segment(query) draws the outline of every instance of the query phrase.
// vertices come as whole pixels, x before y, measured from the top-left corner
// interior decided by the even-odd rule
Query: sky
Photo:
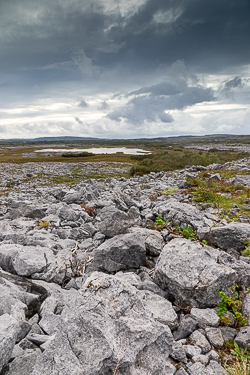
[[[108,138],[122,138],[159,137],[185,135],[224,134],[250,134],[250,0],[35,0],[0,0],[0,139],[13,138],[29,138],[49,136],[74,136]]]

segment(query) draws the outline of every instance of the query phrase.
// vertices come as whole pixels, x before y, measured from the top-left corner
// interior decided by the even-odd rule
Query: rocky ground
[[[1,165],[2,190],[9,184],[8,196],[1,195],[0,251],[0,375],[141,375],[215,375],[227,373],[221,365],[220,351],[229,340],[250,349],[250,294],[244,293],[250,286],[250,258],[240,255],[250,237],[250,226],[247,218],[238,214],[237,221],[227,222],[209,205],[198,206],[187,191],[187,178],[197,178],[199,170],[207,170],[209,179],[219,179],[218,173],[215,177],[212,170],[235,169],[237,173],[232,182],[250,187],[250,159],[225,164],[206,167],[189,167],[181,171],[170,173],[161,172],[128,179],[113,177],[101,180],[84,179],[72,188],[66,184],[58,185],[39,183],[36,173],[64,175],[70,167],[66,164],[47,164]],[[229,310],[226,314],[229,318],[228,326],[222,323],[215,308],[221,300],[219,295],[221,291],[230,296],[236,283],[240,287],[242,298],[242,312],[246,318],[246,325],[240,328]],[[195,236],[183,236],[182,228],[191,228]],[[159,215],[166,224],[157,226],[153,224]],[[90,169],[102,167],[91,165]],[[230,352],[226,355],[230,363]]]
[[[198,143],[187,146],[185,147],[188,148],[196,148],[202,150],[207,150],[215,148],[215,149],[222,150],[233,150],[239,152],[250,152],[250,145],[246,144],[231,144],[227,145],[223,144],[212,144],[214,143],[208,144],[196,144]]]

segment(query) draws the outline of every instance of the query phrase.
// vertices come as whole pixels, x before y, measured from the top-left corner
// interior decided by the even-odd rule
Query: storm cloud
[[[221,129],[235,133],[242,132],[249,133],[249,124],[242,119],[248,113],[250,102],[250,51],[249,47],[250,31],[250,4],[248,0],[120,0],[35,0],[21,0],[17,1],[1,0],[0,5],[0,89],[4,94],[0,103],[0,121],[1,137],[7,138],[22,129],[24,136],[36,136],[45,131],[66,135],[74,131],[79,135],[87,135],[111,137],[128,136],[181,134],[192,132],[201,133],[216,132],[216,128],[205,119],[220,115],[221,122],[215,121]],[[239,127],[235,116],[227,116],[233,111],[239,112],[245,127]],[[194,126],[187,127],[187,116]],[[127,132],[123,133],[122,126]]]
[[[145,121],[154,122],[159,120],[166,123],[174,122],[174,118],[166,111],[175,110],[181,110],[199,103],[212,101],[216,99],[212,88],[208,88],[199,83],[198,77],[191,75],[186,71],[185,65],[182,61],[178,61],[169,68],[167,79],[163,82],[151,86],[143,87],[126,95],[126,97],[134,96],[126,104],[126,105],[108,114],[107,117],[118,122],[123,118],[135,125],[140,125]]]
[[[172,122],[174,118],[170,115],[165,113],[165,111],[178,109],[181,110],[189,106],[206,101],[211,101],[214,99],[213,90],[209,88],[205,89],[200,87],[189,87],[183,92],[171,95],[157,95],[137,96],[129,101],[123,109],[114,111],[106,116],[114,120],[119,121],[120,117],[126,118],[128,120],[132,123],[140,123],[145,120],[152,121],[159,119],[164,122]]]

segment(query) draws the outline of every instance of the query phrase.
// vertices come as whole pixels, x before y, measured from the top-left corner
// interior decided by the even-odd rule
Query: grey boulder
[[[8,314],[4,314],[0,316],[0,371],[8,362],[11,357],[12,351],[15,345],[16,340],[18,331],[19,323],[15,318]]]
[[[196,346],[200,347],[202,354],[205,354],[211,350],[211,346],[210,344],[204,335],[198,330],[197,330],[193,332],[190,337],[192,341]]]
[[[223,344],[224,344],[224,340],[220,329],[218,328],[209,327],[205,329],[206,335],[209,341],[214,347],[218,349],[222,348]]]
[[[133,227],[129,229],[129,232],[134,233],[135,233],[141,237],[146,249],[147,254],[153,256],[158,256],[162,250],[164,245],[163,237],[162,237],[161,233],[155,230],[146,229],[146,228]]]
[[[190,375],[215,375],[214,371],[210,368],[206,368],[202,363],[198,362],[195,363],[189,367],[189,371],[188,369]]]
[[[185,370],[184,368],[180,368],[175,374],[176,375],[188,375],[188,374]]]
[[[201,348],[195,345],[183,345],[183,347],[188,358],[193,358],[191,357],[197,356],[201,354]]]
[[[9,368],[7,375],[16,375],[21,373],[23,375],[32,375],[33,370],[38,356],[41,352],[39,348],[35,348],[37,349],[26,349],[21,355],[17,357],[10,363]]]
[[[122,270],[139,268],[141,266],[145,265],[146,261],[146,250],[143,242],[141,236],[137,235],[137,233],[130,233],[128,234],[123,234],[115,236],[101,244],[95,251],[95,254],[93,266],[94,267],[99,270],[109,272],[116,272]]]
[[[224,369],[223,369],[221,365],[216,361],[212,360],[211,359],[208,367],[212,369],[213,370],[215,375],[226,375],[229,373]]]
[[[18,201],[13,201],[10,207],[9,214],[9,215],[11,219],[15,219],[23,216],[25,217],[38,219],[42,219],[45,215],[46,208],[41,206],[42,205],[34,205],[30,203],[32,202]]]
[[[220,327],[220,328],[222,335],[224,341],[227,341],[232,340],[232,342],[237,334],[237,330],[233,328],[229,327],[222,327],[224,326]]]
[[[107,237],[113,237],[117,235],[126,233],[128,228],[132,226],[135,222],[133,219],[131,219],[127,213],[118,209],[114,207],[105,207],[98,213],[98,217],[96,219],[95,225],[99,230],[102,233]]]
[[[202,328],[206,328],[207,326],[216,327],[219,325],[220,321],[220,319],[215,309],[208,309],[210,308],[204,309],[192,308],[190,312],[191,317],[193,317],[197,322],[199,327]]]
[[[67,205],[64,205],[59,209],[58,214],[59,218],[65,221],[70,221],[74,222],[78,220],[80,217],[80,212],[77,212],[71,208],[71,207]]]
[[[205,227],[209,228],[214,222],[210,219],[209,219],[195,207],[189,204],[178,202],[176,199],[172,198],[164,203],[160,203],[155,206],[154,211],[155,215],[161,215],[166,222],[171,222],[174,226],[178,225],[178,226],[182,227],[190,225],[196,230]]]
[[[150,292],[139,291],[134,287],[115,276],[95,272],[86,280],[83,289],[60,290],[57,286],[51,284],[46,286],[50,289],[51,296],[47,298],[41,309],[43,319],[51,320],[54,315],[60,322],[54,329],[54,338],[47,343],[44,352],[38,356],[32,375],[54,374],[69,375],[94,375],[113,374],[119,360],[119,373],[125,375],[140,373],[140,375],[156,375],[165,373],[168,357],[174,342],[170,329],[167,324],[160,321],[161,317],[155,313],[157,302],[161,312],[162,305],[155,299],[153,309],[147,303],[152,297]],[[41,285],[46,285],[40,281]]]
[[[8,272],[22,276],[49,281],[52,281],[61,284],[65,277],[69,277],[74,275],[72,252],[71,249],[64,248],[56,254],[50,248],[37,246],[25,246],[13,244],[0,244],[0,266],[4,270]]]
[[[229,295],[230,291],[230,287],[238,281],[245,285],[249,285],[250,277],[250,269],[248,264],[237,261],[232,257],[225,253],[213,248],[207,246],[203,246],[199,243],[180,238],[175,238],[164,247],[155,266],[154,280],[164,291],[165,289],[178,305],[198,307],[212,307],[220,302],[219,291],[223,291]]]
[[[224,250],[233,249],[240,253],[245,249],[244,239],[250,240],[250,225],[245,223],[237,223],[233,222],[221,227],[213,227],[208,230],[202,230],[198,232],[198,236],[200,240],[207,240],[208,244],[219,248]]]
[[[250,348],[250,326],[248,326],[240,328],[240,331],[235,338],[235,341],[237,344],[246,348]]]
[[[250,187],[250,176],[248,175],[236,175],[234,181],[235,184],[239,184]]]
[[[243,316],[244,314],[247,318],[247,322],[249,326],[250,324],[250,294],[248,294],[250,293],[246,294],[243,300],[242,306],[242,310]]]
[[[174,336],[175,340],[179,340],[185,338],[191,334],[195,330],[197,326],[197,322],[191,316],[187,315],[185,315],[181,320],[176,331],[174,332]]]

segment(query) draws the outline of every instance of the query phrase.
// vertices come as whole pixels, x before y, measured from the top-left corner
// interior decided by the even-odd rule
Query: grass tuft
[[[49,225],[50,227],[50,223],[49,221],[45,221],[41,220],[38,222],[38,229],[48,229]]]

